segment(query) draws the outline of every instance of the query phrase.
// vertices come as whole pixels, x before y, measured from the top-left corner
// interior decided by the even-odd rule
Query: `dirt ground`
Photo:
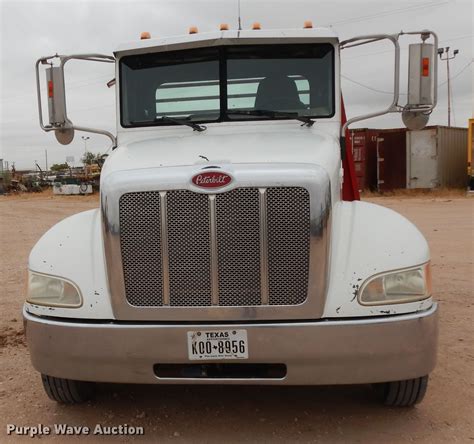
[[[32,246],[47,229],[66,216],[99,206],[97,197],[36,195],[0,197],[0,415],[1,419],[0,442],[31,441],[27,437],[7,436],[6,425],[12,423],[18,426],[51,425],[56,423],[94,427],[98,423],[107,426],[125,424],[145,427],[145,435],[139,437],[43,436],[42,441],[85,440],[89,442],[129,441],[154,442],[213,442],[217,443],[264,442],[399,443],[411,442],[428,443],[474,443],[474,351],[473,346],[474,308],[474,199],[464,197],[462,193],[447,193],[439,195],[425,194],[416,196],[396,195],[388,197],[367,196],[367,200],[392,208],[411,219],[423,232],[431,245],[435,296],[440,304],[440,336],[438,364],[431,377],[427,395],[423,403],[412,409],[389,409],[377,404],[368,386],[322,387],[245,387],[100,385],[96,402],[80,406],[60,406],[49,400],[43,392],[39,375],[31,367],[22,332],[21,309],[24,297],[27,257]]]

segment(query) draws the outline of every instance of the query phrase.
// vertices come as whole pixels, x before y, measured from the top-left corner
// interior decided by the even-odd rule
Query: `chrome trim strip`
[[[160,192],[161,226],[161,248],[162,270],[162,283],[163,287],[162,300],[163,306],[170,306],[170,290],[169,267],[168,235],[167,214],[167,194],[165,190],[164,192]]]
[[[268,260],[268,232],[267,209],[267,188],[259,188],[259,201],[260,219],[259,223],[260,231],[260,271],[261,301],[261,305],[269,305],[269,283]]]
[[[217,237],[216,214],[216,194],[208,195],[209,199],[209,213],[210,221],[211,259],[211,302],[213,306],[217,306],[219,303],[219,292],[218,269],[218,256]]]

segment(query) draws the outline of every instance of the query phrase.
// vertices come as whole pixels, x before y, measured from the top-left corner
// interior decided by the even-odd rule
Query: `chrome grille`
[[[173,191],[167,193],[168,244],[169,258],[170,294],[170,306],[206,306],[211,305],[210,222],[208,196],[187,191]]]
[[[308,192],[302,188],[269,188],[267,192],[268,229],[269,293],[269,305],[294,305],[303,303],[306,297],[309,274],[309,265],[308,261],[309,253],[310,209]]]
[[[216,220],[218,245],[219,295],[219,305],[230,306],[260,305],[260,266],[259,243],[259,190],[254,188],[241,188],[225,193],[216,196]]]
[[[310,230],[310,206],[308,190],[298,187],[277,187],[273,188],[239,188],[228,192],[211,195],[182,190],[163,192],[154,191],[123,194],[119,201],[121,250],[127,302],[138,307],[171,305],[175,307],[289,305],[301,304],[306,299],[308,287]]]
[[[163,289],[162,274],[161,251],[160,192],[141,192],[139,193],[130,193],[120,196],[120,207],[121,251],[127,300],[132,306],[161,306]]]

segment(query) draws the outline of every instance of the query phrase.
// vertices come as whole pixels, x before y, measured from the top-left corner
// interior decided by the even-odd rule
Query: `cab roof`
[[[197,33],[158,38],[153,38],[128,42],[120,45],[113,53],[118,57],[124,55],[166,51],[216,46],[243,44],[255,44],[302,43],[323,42],[334,43],[338,43],[338,37],[332,29],[319,27],[321,28],[295,29],[285,29],[231,30]]]

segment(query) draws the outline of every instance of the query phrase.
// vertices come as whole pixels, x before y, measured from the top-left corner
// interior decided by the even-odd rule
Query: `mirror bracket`
[[[109,63],[115,63],[115,58],[111,56],[99,54],[90,54],[60,55],[56,54],[52,56],[43,57],[38,59],[35,66],[39,120],[40,127],[46,132],[55,131],[57,140],[62,144],[68,144],[72,142],[75,130],[93,133],[107,136],[112,142],[112,150],[117,146],[116,137],[111,133],[105,130],[79,126],[74,125],[67,117],[66,107],[64,73],[64,65],[71,59]],[[42,101],[40,83],[40,65],[49,65],[46,71],[48,98],[49,124],[44,124],[42,109]],[[54,66],[53,60],[59,59],[59,65]]]
[[[345,132],[350,125],[355,122],[395,112],[398,112],[405,116],[403,123],[416,121],[418,127],[424,120],[428,121],[425,117],[415,120],[418,115],[429,116],[437,103],[437,72],[438,68],[436,55],[438,47],[438,36],[433,31],[427,30],[406,32],[401,31],[400,33],[391,35],[387,34],[369,35],[352,38],[341,42],[340,45],[340,50],[384,40],[388,40],[392,42],[394,46],[394,87],[392,103],[385,109],[352,118],[348,120],[341,128],[341,137],[345,137]],[[431,82],[433,82],[432,93],[431,97],[424,101],[427,103],[410,103],[410,99],[404,107],[398,104],[399,98],[400,72],[400,53],[399,38],[404,35],[419,35],[423,43],[416,45],[409,45],[414,48],[410,50],[410,59],[412,66],[421,69],[422,58],[427,55],[426,51],[433,49],[434,56],[430,58],[429,64],[434,65],[428,67]],[[413,92],[416,80],[420,80],[415,77],[409,84]],[[419,50],[419,59],[420,64],[416,66],[416,51]],[[432,36],[435,43],[431,44],[424,43]],[[427,91],[427,85],[420,85],[420,90]],[[423,102],[421,99],[417,102]],[[425,45],[424,50],[422,45]]]

